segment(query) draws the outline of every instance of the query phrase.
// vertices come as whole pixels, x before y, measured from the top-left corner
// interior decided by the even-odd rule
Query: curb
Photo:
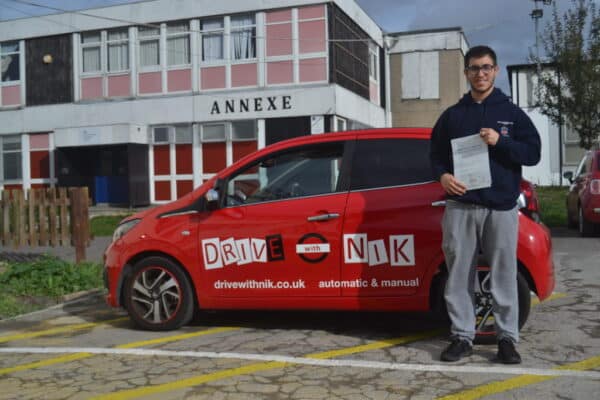
[[[96,288],[88,290],[81,291],[65,295],[59,298],[60,303],[38,310],[32,312],[11,317],[3,319],[0,319],[0,323],[4,321],[10,321],[19,320],[19,319],[37,315],[47,311],[58,309],[63,307],[81,302],[94,295],[102,293],[102,289]]]

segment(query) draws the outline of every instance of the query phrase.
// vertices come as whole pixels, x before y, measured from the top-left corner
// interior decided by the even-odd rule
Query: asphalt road
[[[477,345],[471,357],[452,364],[439,362],[439,354],[447,344],[446,327],[427,315],[388,313],[260,312],[223,312],[199,314],[193,324],[175,332],[152,333],[134,329],[124,313],[106,307],[99,295],[9,321],[0,321],[0,399],[86,399],[90,398],[199,399],[515,399],[599,399],[600,392],[600,238],[577,238],[573,231],[559,230],[553,236],[557,286],[553,298],[534,306],[519,343],[524,362],[516,367],[494,364],[495,345]]]

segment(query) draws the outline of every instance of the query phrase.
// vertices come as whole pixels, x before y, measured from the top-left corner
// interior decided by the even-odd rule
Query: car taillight
[[[520,187],[521,195],[523,199],[524,197],[524,202],[520,203],[520,211],[527,216],[536,222],[540,222],[540,209],[538,196],[536,191],[534,185],[526,181],[522,181]]]
[[[590,183],[590,193],[596,195],[600,195],[600,179],[592,179]]]

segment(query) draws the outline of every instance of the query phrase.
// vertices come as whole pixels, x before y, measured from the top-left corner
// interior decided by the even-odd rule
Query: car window
[[[350,186],[351,190],[357,190],[384,187],[405,185],[433,181],[429,158],[429,140],[421,139],[370,139],[366,140],[357,140],[353,160]]]
[[[226,186],[226,206],[230,206],[280,200],[299,197],[327,194],[338,191],[344,144],[342,141],[301,147],[273,155],[251,164],[228,179]]]
[[[577,168],[575,176],[580,176],[586,173],[587,173],[588,167],[588,159],[589,159],[588,155],[584,155],[584,156],[580,162],[580,163]]]

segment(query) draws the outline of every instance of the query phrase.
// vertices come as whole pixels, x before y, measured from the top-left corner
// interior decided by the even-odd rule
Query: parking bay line
[[[600,371],[585,371],[594,367],[599,363],[600,356],[577,363],[551,369],[500,366],[478,365],[419,364],[411,363],[398,363],[345,359],[328,359],[326,353],[319,353],[302,357],[245,353],[193,351],[179,351],[137,348],[133,349],[101,348],[72,348],[60,347],[46,348],[24,347],[22,348],[8,348],[0,349],[0,353],[13,353],[46,354],[83,352],[91,354],[144,356],[149,357],[169,357],[235,359],[269,362],[281,362],[287,364],[295,364],[332,367],[349,367],[375,369],[402,370],[416,372],[492,373],[510,375],[519,375],[523,374],[534,377],[554,378],[559,377],[570,377],[600,379]],[[388,346],[388,342],[382,341],[383,343],[375,342],[373,348],[382,348]],[[357,346],[347,349],[357,353],[367,346]],[[411,340],[406,337],[404,341]]]
[[[116,346],[115,349],[125,349],[150,345],[167,343],[205,335],[213,334],[242,329],[238,327],[219,327],[210,329],[194,332],[154,339],[134,342]],[[0,376],[3,375],[20,371],[32,369],[63,363],[75,361],[93,356],[95,354],[88,352],[76,351],[75,353],[64,356],[52,358],[31,363],[0,369]],[[12,348],[2,348],[2,353],[10,353]],[[52,348],[46,348],[46,353],[52,353]],[[71,351],[57,352],[60,353],[71,353]]]
[[[490,395],[504,392],[533,384],[544,382],[550,380],[555,379],[563,375],[547,376],[538,376],[530,374],[526,374],[520,376],[497,382],[493,382],[447,396],[440,397],[436,400],[473,400]],[[600,367],[600,355],[581,361],[560,366],[551,370],[554,371],[584,371]],[[588,371],[596,374],[600,376],[600,372],[592,371]]]
[[[24,332],[22,333],[4,336],[0,336],[0,343],[4,343],[12,341],[27,339],[43,336],[46,336],[73,331],[81,330],[91,328],[102,325],[129,320],[128,316],[99,322],[93,322],[78,324],[74,324],[32,332]]]
[[[257,363],[232,369],[228,369],[185,379],[158,385],[149,386],[101,395],[94,399],[128,399],[148,395],[176,390],[199,385],[205,383],[236,376],[242,375],[284,367],[290,364],[280,361],[270,361],[272,362]],[[392,346],[409,342],[408,338],[397,338],[354,347],[350,348],[312,354],[304,357],[318,359],[331,358],[340,355],[345,355]],[[415,341],[439,335],[438,330],[422,334],[420,338],[409,341]],[[556,298],[565,297],[560,293],[556,293],[545,300],[547,301]],[[484,367],[488,372],[490,367]],[[420,335],[416,335],[409,338],[414,338]]]

